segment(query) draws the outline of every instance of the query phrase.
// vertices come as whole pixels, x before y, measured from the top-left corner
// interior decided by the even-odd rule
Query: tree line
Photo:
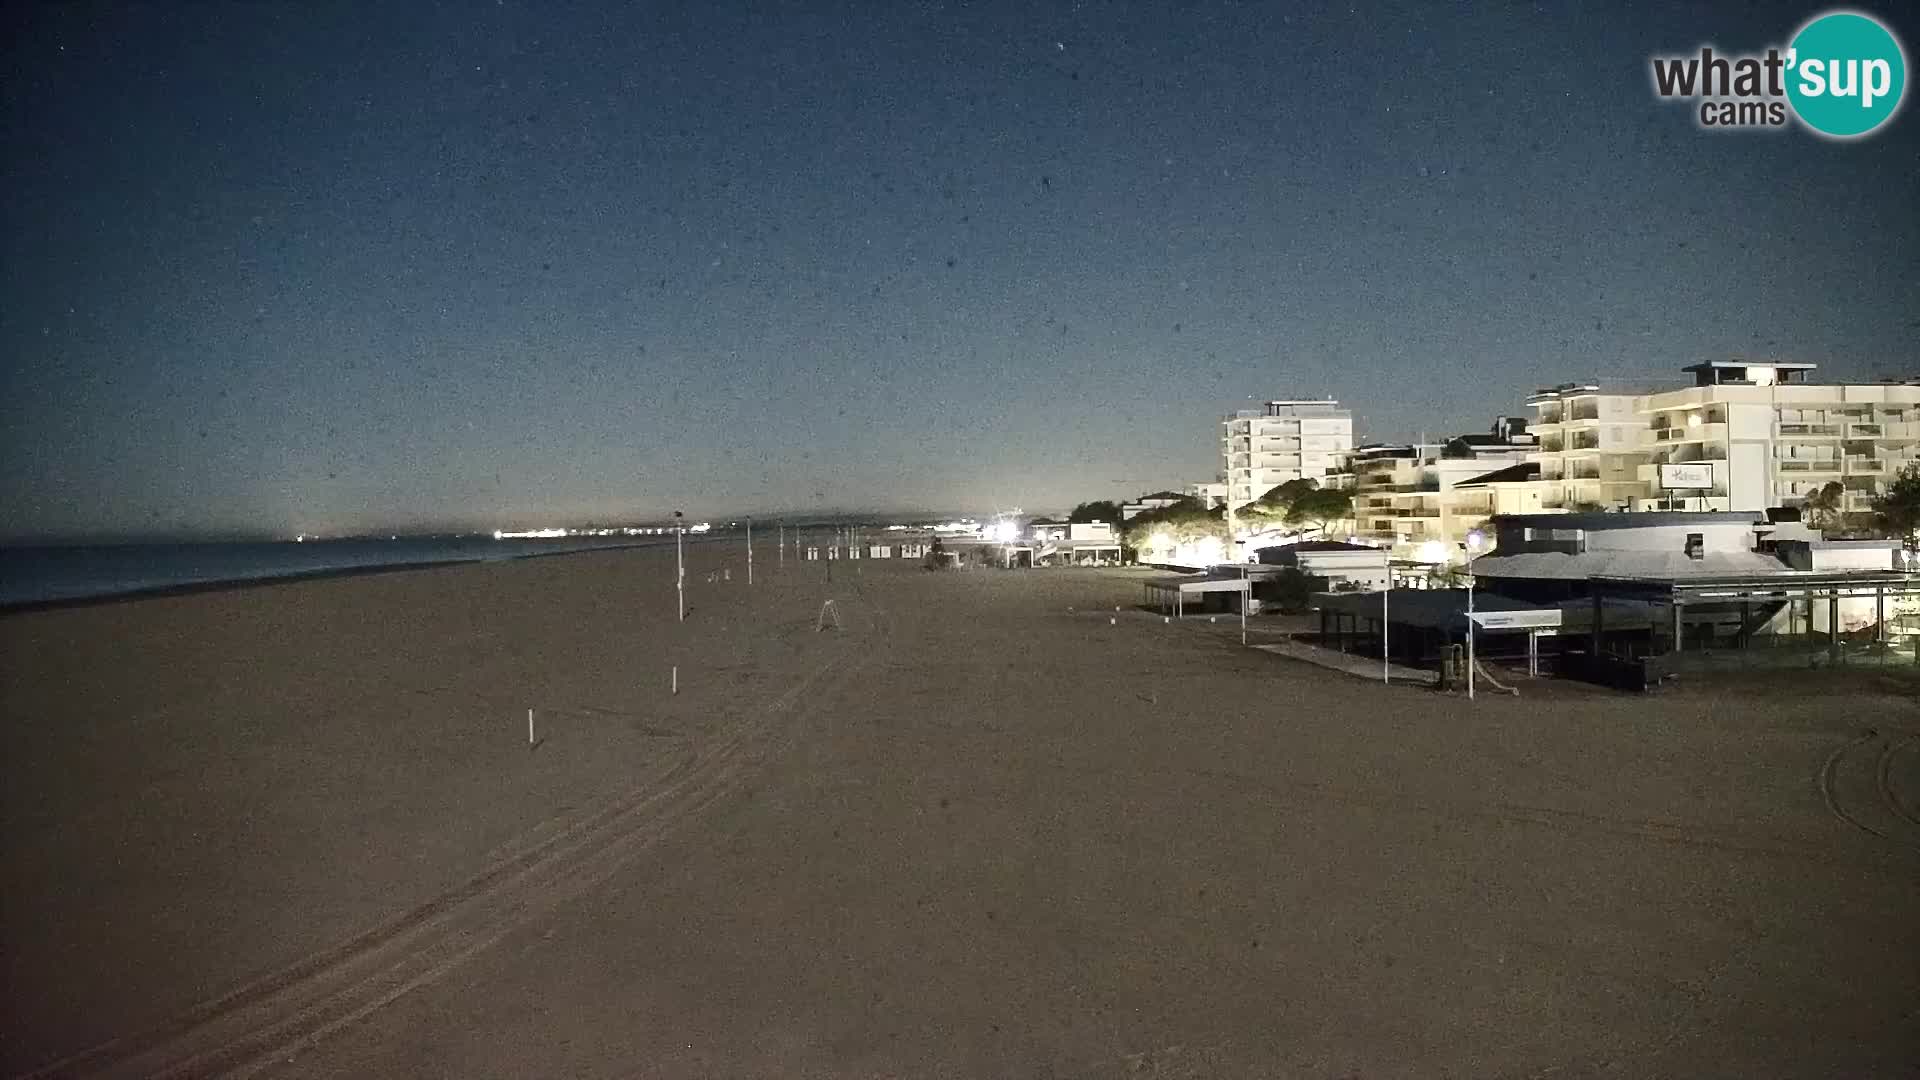
[[[1178,543],[1210,538],[1228,540],[1224,508],[1208,508],[1198,497],[1180,495],[1168,505],[1144,511],[1124,521],[1120,506],[1111,500],[1079,503],[1068,516],[1069,522],[1111,522],[1129,547],[1139,548],[1154,534],[1165,533]],[[1352,516],[1352,496],[1344,490],[1322,488],[1312,478],[1301,478],[1277,486],[1235,512],[1238,524],[1262,530],[1284,527],[1299,529],[1316,524],[1324,533]]]

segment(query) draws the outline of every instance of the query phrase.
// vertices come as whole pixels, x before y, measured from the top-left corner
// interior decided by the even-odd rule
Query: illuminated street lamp
[[[1468,629],[1467,640],[1467,685],[1469,700],[1474,699],[1476,658],[1475,645],[1475,580],[1473,574],[1473,559],[1485,545],[1485,534],[1476,528],[1466,535],[1468,604],[1467,609]]]
[[[675,511],[673,515],[675,522],[676,546],[676,587],[678,606],[678,619],[683,622],[685,617],[684,590],[685,575],[683,556],[683,543],[684,527],[683,512]]]

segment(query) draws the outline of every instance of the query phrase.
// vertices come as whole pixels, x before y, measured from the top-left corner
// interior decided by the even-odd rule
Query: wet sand
[[[1817,1076],[1901,1073],[1920,1063],[1920,824],[1920,711],[1907,682],[1774,680],[1749,691],[1696,687],[1645,699],[1556,683],[1477,702],[1372,684],[1238,646],[1233,630],[1111,609],[1138,601],[1138,574],[1078,571],[925,573],[901,563],[773,568],[762,547],[759,583],[705,581],[734,552],[694,550],[688,622],[674,622],[669,552],[614,552],[149,599],[0,618],[0,698],[8,718],[5,1067],[137,1075],[168,1065],[306,1076],[1436,1076]],[[842,626],[815,631],[827,597]]]

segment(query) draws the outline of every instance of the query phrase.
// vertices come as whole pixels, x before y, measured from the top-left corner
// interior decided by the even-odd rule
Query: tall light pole
[[[678,606],[678,619],[683,622],[685,615],[684,592],[685,575],[683,553],[684,520],[682,511],[674,511],[676,535],[676,587]]]
[[[1389,558],[1387,581],[1382,591],[1382,615],[1381,626],[1382,640],[1383,684],[1390,684],[1390,642],[1389,599],[1392,588],[1391,563]]]
[[[1466,537],[1468,602],[1467,607],[1467,684],[1469,700],[1473,700],[1475,695],[1475,670],[1477,662],[1475,648],[1475,581],[1473,573],[1473,559],[1483,545],[1485,538],[1480,529],[1470,530]]]

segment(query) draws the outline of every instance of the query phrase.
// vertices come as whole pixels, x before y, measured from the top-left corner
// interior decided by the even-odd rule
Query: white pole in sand
[[[777,558],[777,566],[779,570],[784,570],[784,523],[780,523],[777,527],[778,531]]]
[[[530,746],[535,745],[534,718],[534,709],[528,708],[528,742]]]
[[[671,681],[670,685],[672,694],[677,695],[677,665],[671,667]]]
[[[753,582],[753,558],[752,535],[752,521],[749,516],[746,520],[746,534],[747,552],[746,556],[747,582],[750,586]]]
[[[1391,589],[1391,576],[1382,592],[1382,617],[1381,624],[1383,663],[1383,684],[1390,684],[1390,636],[1388,608]]]

